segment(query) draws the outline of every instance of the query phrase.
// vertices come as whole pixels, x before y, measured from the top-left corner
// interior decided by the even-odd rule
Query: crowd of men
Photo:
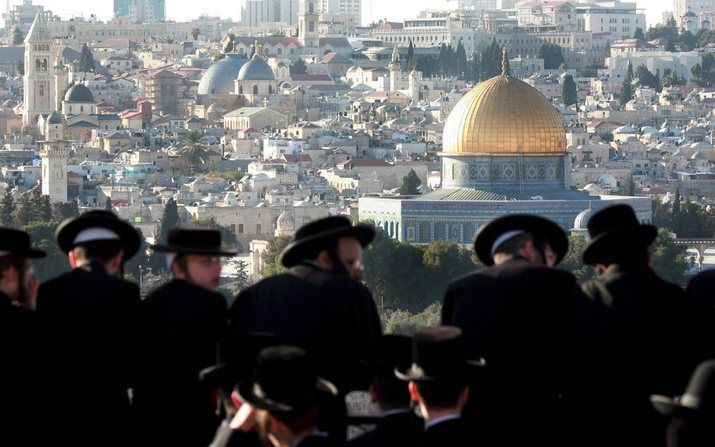
[[[218,230],[176,228],[151,250],[164,253],[173,279],[141,299],[138,286],[123,279],[123,265],[142,247],[140,233],[109,211],[90,211],[60,224],[55,238],[74,269],[40,285],[29,262],[46,254],[32,247],[28,233],[0,227],[0,348],[4,354],[0,392],[2,445],[145,446],[252,446],[295,447],[328,446],[519,446],[528,444],[566,446],[715,446],[715,343],[715,271],[700,273],[685,290],[658,277],[651,268],[649,247],[658,235],[654,227],[639,223],[631,207],[616,204],[595,214],[588,224],[590,240],[583,254],[583,263],[596,267],[597,277],[583,284],[557,266],[568,252],[568,236],[556,223],[534,215],[509,215],[480,227],[474,245],[477,257],[488,267],[452,282],[443,298],[441,326],[422,329],[413,336],[384,335],[372,293],[362,283],[362,251],[374,238],[374,230],[337,215],[303,225],[280,256],[287,272],[265,279],[239,293],[230,308],[219,290],[222,258],[237,254],[223,247]],[[373,430],[348,440],[347,394],[366,390],[381,411]]]

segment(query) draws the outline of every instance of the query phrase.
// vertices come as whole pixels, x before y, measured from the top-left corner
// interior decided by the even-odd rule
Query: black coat
[[[210,392],[199,380],[199,370],[214,364],[217,342],[226,334],[226,301],[220,294],[180,280],[173,280],[149,294],[143,303],[143,358],[134,401],[138,416],[141,438],[138,442],[144,445],[202,446],[209,445],[218,425]]]
[[[538,266],[518,258],[471,274],[452,283],[445,294],[443,306],[442,323],[457,326],[463,329],[471,355],[483,357],[486,361],[486,368],[480,373],[477,381],[471,384],[469,402],[464,411],[464,417],[475,426],[486,445],[516,445],[526,442],[554,441],[550,425],[559,415],[559,399],[565,384],[564,374],[573,330],[573,316],[576,297],[580,292],[574,276],[566,271]]]
[[[219,426],[213,439],[209,447],[261,447],[262,445],[255,431],[247,432],[231,429],[229,425],[230,420],[225,420]]]
[[[346,443],[343,447],[408,447],[413,445],[420,439],[423,432],[423,421],[412,412],[403,412],[381,417],[378,421],[375,429]]]
[[[471,445],[481,445],[481,434],[473,429],[468,431],[465,419],[460,418],[458,419],[453,419],[438,423],[426,429],[423,433],[420,440],[415,444],[415,447],[455,447]]]
[[[649,267],[627,270],[613,264],[604,274],[582,286],[585,295],[578,304],[573,354],[573,368],[569,375],[572,380],[567,397],[568,413],[574,417],[570,424],[575,433],[572,442],[585,446],[620,445],[642,445],[655,446],[664,444],[666,419],[659,416],[648,401],[651,394],[677,395],[683,391],[691,367],[688,354],[690,303],[684,291],[677,286],[660,279]]]
[[[294,445],[297,447],[335,447],[337,444],[330,438],[326,436],[318,435],[312,435],[304,438]]]
[[[118,434],[105,441],[110,445],[124,444],[121,436],[129,432],[129,404],[128,389],[134,381],[136,368],[138,344],[137,330],[140,313],[139,288],[134,284],[108,275],[101,265],[94,263],[75,269],[41,285],[38,293],[37,311],[48,332],[47,340],[53,374],[53,401],[63,402],[61,411],[56,411],[50,419],[58,423],[57,438],[77,446],[96,442],[97,433],[106,433],[105,425],[107,420],[115,420],[114,431]]]
[[[696,362],[715,358],[715,270],[707,270],[700,273],[693,278],[688,285],[687,292],[693,305],[694,332],[693,351]]]
[[[381,332],[380,322],[374,301],[368,289],[358,282],[344,276],[333,275],[309,265],[298,265],[286,273],[265,279],[240,293],[230,310],[231,330],[233,334],[257,331],[271,332],[277,336],[281,343],[305,348],[320,364],[320,374],[332,381],[345,393],[362,385],[355,375],[360,360],[371,356]]]
[[[0,291],[0,351],[4,367],[0,370],[0,409],[3,415],[0,424],[0,445],[42,445],[39,438],[41,430],[37,430],[38,404],[47,398],[46,377],[42,376],[49,363],[41,348],[44,341],[41,332],[42,327],[38,322],[37,316],[34,312],[14,305],[8,296]]]

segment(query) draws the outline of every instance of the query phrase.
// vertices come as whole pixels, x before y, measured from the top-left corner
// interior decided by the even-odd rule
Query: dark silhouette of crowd
[[[534,215],[509,215],[492,221],[478,230],[473,250],[487,267],[452,282],[444,294],[440,326],[421,329],[414,336],[384,335],[372,293],[363,284],[363,249],[371,243],[375,230],[337,215],[303,225],[279,258],[287,270],[241,291],[230,306],[219,292],[222,258],[237,254],[223,247],[217,230],[176,228],[150,249],[164,254],[172,280],[141,299],[139,287],[123,278],[124,264],[142,247],[141,234],[110,211],[90,211],[62,223],[55,234],[57,243],[66,254],[73,270],[40,285],[29,261],[46,255],[33,247],[28,234],[13,228],[0,228],[0,347],[4,359],[0,384],[2,445],[140,446],[409,447],[468,445],[493,446],[713,446],[715,437],[715,271],[706,271],[693,278],[686,290],[663,280],[652,270],[649,248],[658,234],[653,226],[640,223],[629,205],[613,205],[593,215],[588,223],[589,240],[582,261],[596,269],[597,277],[582,284],[558,266],[568,251],[568,235],[554,222]],[[348,414],[346,400],[352,391],[366,391],[379,410],[379,417],[369,418]],[[370,430],[348,437],[349,426],[369,422]]]

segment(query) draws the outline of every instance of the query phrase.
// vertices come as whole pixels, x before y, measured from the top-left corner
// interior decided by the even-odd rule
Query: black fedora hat
[[[715,360],[707,360],[698,365],[692,375],[688,383],[685,393],[681,396],[671,397],[660,395],[651,395],[650,398],[653,407],[660,413],[667,416],[675,416],[684,420],[692,417],[698,414],[705,414],[709,419],[715,416]]]
[[[226,249],[221,246],[221,235],[218,230],[197,228],[176,228],[170,230],[168,234],[166,243],[151,246],[151,249],[158,252],[163,252],[189,254],[204,254],[230,257],[236,255],[237,251]]]
[[[338,239],[344,237],[355,237],[360,243],[364,247],[370,243],[374,237],[375,233],[374,229],[366,225],[352,225],[349,219],[343,216],[331,216],[322,219],[316,220],[305,225],[298,229],[295,235],[295,240],[285,247],[281,255],[281,262],[286,267],[291,267],[298,264],[302,261],[312,257]]]
[[[395,368],[408,369],[412,362],[412,341],[410,337],[401,335],[391,334],[387,334],[381,336],[378,340],[374,354],[371,358],[362,360],[359,365],[360,382],[366,386],[370,384],[375,374],[379,374],[382,376],[391,376],[397,380],[393,373]]]
[[[395,367],[394,372],[399,379],[407,381],[437,381],[464,380],[468,378],[470,374],[475,373],[485,366],[485,362],[483,358],[469,359],[467,353],[467,346],[461,329],[453,326],[439,326],[418,331],[412,338],[412,364],[406,367]]]
[[[14,255],[32,258],[41,258],[46,256],[46,252],[31,247],[30,235],[26,232],[14,228],[6,227],[0,227],[0,256],[10,255]]]
[[[257,408],[280,412],[293,412],[318,408],[332,400],[338,393],[336,387],[331,383],[317,375],[315,366],[308,356],[305,350],[292,346],[277,346],[264,349],[257,358],[252,379],[243,381],[238,385],[237,390],[241,400]]]
[[[583,262],[588,265],[594,265],[609,258],[615,252],[621,252],[631,247],[648,247],[657,237],[657,228],[651,225],[640,224],[631,206],[623,204],[618,204],[606,208],[593,215],[588,222],[588,229],[590,240],[583,254]]]
[[[278,345],[279,341],[275,335],[268,333],[255,332],[251,333],[240,334],[223,339],[217,345],[217,359],[215,364],[200,371],[199,378],[211,389],[231,389],[238,383],[250,377],[256,358],[261,351],[268,347]]]
[[[141,244],[141,235],[131,224],[121,219],[111,211],[103,210],[92,210],[84,213],[77,217],[68,219],[61,223],[57,229],[55,235],[58,244],[62,251],[67,253],[83,242],[107,239],[118,239],[124,252],[124,259],[127,260],[136,254]],[[92,232],[97,232],[97,236],[92,236]]]
[[[499,239],[508,233],[517,232],[525,232],[542,238],[547,241],[557,257],[556,264],[560,263],[568,251],[568,237],[565,231],[556,223],[548,219],[536,215],[520,214],[512,214],[495,219],[479,228],[474,243],[474,249],[478,257],[485,265],[490,266],[494,264],[492,256],[493,249],[500,244]]]

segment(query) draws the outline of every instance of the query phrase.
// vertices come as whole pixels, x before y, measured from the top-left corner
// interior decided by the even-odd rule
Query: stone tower
[[[301,45],[305,48],[311,48],[316,49],[319,45],[319,16],[316,0],[301,0],[299,11],[299,40]]]
[[[391,61],[389,65],[390,79],[390,91],[395,91],[403,89],[403,77],[402,68],[400,62],[399,51],[397,45],[394,46]]]
[[[55,82],[52,70],[54,63],[54,58],[52,50],[52,37],[41,14],[38,13],[24,41],[25,47],[24,67],[25,73],[23,79],[24,94],[23,101],[23,126],[33,126],[37,124],[37,119],[40,114],[50,114],[54,109],[56,100],[55,95]]]
[[[414,70],[409,74],[409,90],[411,98],[412,105],[416,106],[419,102],[420,98],[420,88],[421,72],[416,72],[418,71]]]
[[[67,88],[69,84],[69,68],[65,65],[59,64],[59,63],[54,66],[55,84],[55,97],[54,110],[61,112],[62,108],[62,104],[64,93]]]
[[[43,150],[39,153],[42,160],[42,194],[49,196],[51,203],[59,202],[64,203],[68,202],[67,191],[67,166],[69,155],[69,150],[64,148],[64,142],[45,142]]]

